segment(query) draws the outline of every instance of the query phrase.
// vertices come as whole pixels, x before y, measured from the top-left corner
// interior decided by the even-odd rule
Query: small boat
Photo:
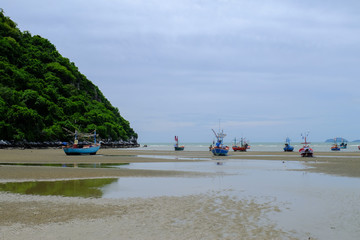
[[[101,144],[96,142],[96,130],[95,130],[93,135],[94,137],[94,143],[90,144],[79,144],[77,137],[78,137],[78,133],[75,129],[75,132],[74,137],[75,135],[74,143],[63,147],[63,149],[66,155],[95,155],[100,148]],[[88,134],[82,134],[83,136],[88,137],[92,135]]]
[[[180,151],[184,150],[184,146],[179,146],[178,140],[178,136],[175,136],[175,142],[176,142],[174,146],[175,150],[176,151]]]
[[[233,144],[232,148],[235,152],[238,151],[245,151],[250,148],[246,140],[244,139],[246,138],[241,138],[240,142],[240,146],[237,145],[236,138],[234,140],[234,146]]]
[[[334,143],[332,147],[331,146],[331,151],[340,151],[341,148],[337,145],[339,144]]]
[[[287,152],[293,152],[294,148],[294,147],[290,145],[290,140],[287,136],[285,143],[284,151]]]
[[[229,149],[229,147],[223,145],[223,138],[227,135],[222,132],[224,131],[217,133],[212,129],[213,133],[214,131],[215,136],[217,139],[215,146],[212,146],[211,148],[211,152],[216,156],[227,156]]]
[[[340,144],[340,148],[342,149],[346,149],[347,147],[347,141],[346,140],[342,138],[342,140]]]
[[[337,143],[337,138],[334,138],[334,143],[331,147],[331,151],[340,151],[340,148]]]
[[[303,137],[303,134],[302,137],[304,140],[305,141],[301,144],[304,144],[302,148],[300,149],[299,150],[299,151],[301,155],[301,157],[313,157],[313,148],[312,150],[309,146],[310,142],[307,142],[307,139],[306,139],[308,135],[308,133],[305,133]]]

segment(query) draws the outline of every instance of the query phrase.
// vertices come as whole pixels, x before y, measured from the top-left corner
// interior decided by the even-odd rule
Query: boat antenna
[[[215,135],[217,139],[218,137],[218,136],[214,130],[212,128],[212,130]]]
[[[219,119],[219,131],[218,131],[220,134],[220,123],[221,119]]]

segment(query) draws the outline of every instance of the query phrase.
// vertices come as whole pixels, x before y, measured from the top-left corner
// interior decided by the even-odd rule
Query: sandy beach
[[[259,203],[256,198],[238,199],[232,198],[221,192],[174,197],[165,196],[150,198],[108,199],[81,198],[69,197],[24,195],[0,192],[0,239],[133,239],[300,239],[299,236],[314,239],[310,233],[295,233],[284,229],[268,219],[268,214],[275,214],[285,207],[279,203],[271,201],[264,203]],[[101,149],[96,156],[66,156],[61,149],[52,149],[36,150],[32,149],[20,150],[1,150],[0,161],[0,182],[27,181],[37,181],[71,179],[172,176],[173,177],[192,177],[207,173],[178,171],[122,169],[104,168],[67,168],[44,166],[4,165],[9,163],[28,164],[78,164],[82,163],[89,164],[188,161],[211,161],[216,159],[208,152],[197,152],[151,151],[132,149]],[[314,158],[301,158],[298,153],[268,152],[254,152],[231,153],[226,159],[273,160],[282,161],[300,161],[310,168],[301,171],[317,172],[341,176],[360,178],[360,153],[354,152],[330,153],[332,152],[316,153]]]

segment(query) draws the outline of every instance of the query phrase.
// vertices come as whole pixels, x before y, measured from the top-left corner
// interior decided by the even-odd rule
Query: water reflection
[[[70,197],[82,197],[86,198],[91,197],[99,198],[103,196],[101,188],[107,185],[117,181],[116,177],[115,179],[95,179],[75,180],[57,181],[23,182],[18,182],[0,183],[0,191],[4,191],[14,193],[26,194],[35,195],[54,195]]]
[[[37,166],[41,167],[45,166],[52,167],[61,167],[80,168],[111,168],[118,167],[124,165],[129,165],[129,163],[97,163],[89,164],[75,163],[69,164],[71,163],[61,164],[52,164],[44,163],[46,164],[40,163],[0,163],[0,165],[15,166]]]

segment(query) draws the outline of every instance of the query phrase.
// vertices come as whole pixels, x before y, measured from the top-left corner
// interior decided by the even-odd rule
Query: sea
[[[250,148],[248,151],[278,152],[283,150],[284,146],[284,142],[257,142],[251,143],[250,141]],[[175,143],[140,143],[138,150],[145,150],[172,151]],[[213,143],[180,143],[180,145],[184,145],[186,151],[209,151],[209,146]],[[316,152],[332,152],[331,149],[332,143],[316,142],[309,144],[312,149]],[[359,152],[358,145],[359,147],[360,143],[356,142],[349,142],[346,149],[341,149],[340,153],[341,152]],[[290,145],[294,147],[294,151],[298,151],[304,145],[299,142],[295,142]],[[225,145],[232,146],[232,143],[226,143],[225,141]]]

